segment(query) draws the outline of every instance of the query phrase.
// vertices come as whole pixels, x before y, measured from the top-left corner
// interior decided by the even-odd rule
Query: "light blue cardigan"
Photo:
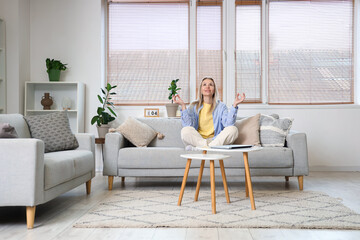
[[[219,101],[218,101],[214,110],[212,114],[213,118],[214,128],[214,138],[226,127],[234,125],[236,121],[237,111],[238,111],[238,107],[234,108],[236,107],[231,106],[229,112],[227,107],[223,102]],[[182,126],[184,127],[189,126],[193,127],[197,130],[198,130],[199,124],[199,113],[203,106],[202,104],[199,109],[196,109],[196,105],[190,107],[185,110],[181,110],[181,116]]]

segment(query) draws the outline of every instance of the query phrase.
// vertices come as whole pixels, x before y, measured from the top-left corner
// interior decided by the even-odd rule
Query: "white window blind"
[[[146,2],[136,1],[138,3],[126,3],[126,1],[118,0],[109,2],[108,8],[108,82],[119,87],[116,88],[117,94],[112,97],[116,105],[157,105],[169,103],[168,96],[169,92],[168,87],[173,79],[181,79],[178,83],[178,87],[182,88],[179,93],[185,102],[189,102],[189,33],[188,29],[189,21],[189,6],[187,1],[180,1],[164,3],[154,3],[150,1]]]
[[[205,77],[210,77],[214,79],[219,93],[219,99],[222,99],[223,93],[222,80],[223,76],[222,67],[222,1],[217,1],[197,1],[197,57],[196,55],[197,63],[197,80],[196,87],[197,93],[201,80]]]
[[[240,93],[244,92],[246,94],[246,98],[245,102],[252,103],[257,103],[262,102],[261,95],[261,69],[262,69],[261,52],[261,0],[241,0],[236,2],[236,49],[235,53],[236,69],[236,93]]]
[[[354,84],[353,75],[353,0],[347,0],[337,1],[333,0],[321,1],[306,0],[298,1],[291,0],[279,1],[270,0],[269,11],[269,65],[268,98],[270,104],[318,104],[353,103],[353,88]]]

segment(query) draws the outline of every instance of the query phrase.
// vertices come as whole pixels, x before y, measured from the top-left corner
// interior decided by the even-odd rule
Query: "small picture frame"
[[[144,117],[159,117],[159,108],[145,108],[144,111]]]

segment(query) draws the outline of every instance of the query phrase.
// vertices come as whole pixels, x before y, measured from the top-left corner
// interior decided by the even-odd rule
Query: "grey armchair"
[[[0,139],[0,206],[26,206],[27,226],[30,230],[34,225],[35,213],[35,209],[37,205],[44,203],[86,182],[86,192],[90,195],[91,185],[91,180],[95,175],[94,142],[94,136],[90,134],[75,134],[79,144],[77,149],[73,150],[44,153],[44,142],[37,139],[30,138],[30,133],[27,124],[22,115],[18,114],[0,114],[0,123],[10,123],[16,130],[19,138],[4,138]]]

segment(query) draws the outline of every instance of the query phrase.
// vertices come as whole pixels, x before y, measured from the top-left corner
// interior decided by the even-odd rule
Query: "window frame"
[[[244,109],[288,109],[291,105],[291,109],[310,109],[315,108],[324,109],[351,109],[360,107],[360,53],[359,55],[360,47],[360,1],[353,1],[353,65],[352,69],[353,79],[353,103],[335,104],[331,103],[325,104],[303,104],[299,103],[279,104],[274,104],[268,103],[268,86],[267,82],[268,76],[268,50],[269,44],[268,40],[269,32],[269,5],[268,0],[262,0],[261,21],[261,48],[262,52],[261,57],[262,61],[261,80],[262,88],[261,93],[262,99],[262,103],[255,103],[251,104],[245,103],[240,106]],[[229,106],[233,103],[234,99],[235,83],[235,25],[235,6],[235,0],[225,0],[223,3],[222,19],[223,23],[222,27],[223,65],[223,102]],[[189,82],[189,94],[190,102],[196,100],[196,90],[197,86],[196,81],[196,26],[196,0],[189,0],[189,28],[189,69],[190,73]],[[107,82],[107,47],[107,21],[108,19],[106,9],[108,7],[107,0],[104,0],[105,14],[104,29],[105,29],[104,46],[104,58],[105,62],[102,86]],[[116,107],[122,109],[136,109],[141,106],[146,105],[133,105],[121,104]],[[149,104],[145,106],[158,106]],[[232,22],[233,20],[234,24],[226,24]],[[132,105],[134,108],[127,107]]]
[[[180,3],[187,3],[188,7],[188,84],[189,88],[185,90],[181,89],[183,91],[188,91],[189,101],[185,101],[185,104],[189,104],[191,101],[191,87],[190,72],[191,74],[190,67],[191,62],[190,59],[190,52],[191,54],[190,47],[190,11],[191,3],[190,5],[191,0],[133,0],[135,1],[129,0],[103,0],[107,2],[106,3],[106,37],[105,35],[106,41],[106,60],[105,67],[106,71],[105,75],[105,79],[106,85],[109,81],[109,42],[109,7],[111,3],[129,3],[133,4],[150,3],[168,3],[173,4]],[[122,103],[114,100],[114,105],[118,107],[119,106],[164,106],[169,103],[147,102],[143,102],[139,101],[138,103]],[[168,80],[169,86],[171,82],[171,79]],[[167,88],[163,91],[168,91]],[[166,99],[164,101],[168,100],[170,103],[170,100]],[[114,84],[111,81],[110,84]]]

